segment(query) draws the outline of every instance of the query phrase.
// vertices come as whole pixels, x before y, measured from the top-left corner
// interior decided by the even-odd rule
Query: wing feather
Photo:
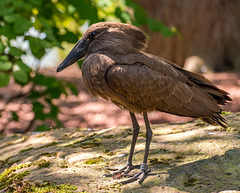
[[[148,59],[144,58],[139,57],[136,62],[124,60],[123,65],[119,62],[108,69],[106,75],[106,80],[110,88],[111,88],[118,94],[125,98],[127,102],[138,108],[132,109],[125,104],[121,104],[126,108],[133,112],[141,113],[142,112],[147,112],[157,110],[178,115],[194,117],[205,117],[213,114],[214,113],[219,113],[221,110],[216,101],[212,96],[191,81],[181,71],[164,61],[162,63],[160,59],[154,60],[147,55]]]

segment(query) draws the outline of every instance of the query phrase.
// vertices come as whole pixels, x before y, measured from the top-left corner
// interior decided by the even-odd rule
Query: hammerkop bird
[[[143,115],[146,127],[146,142],[144,158],[137,174],[122,182],[124,184],[138,180],[140,185],[149,174],[150,170],[147,163],[152,133],[148,119],[147,113],[153,111],[160,111],[187,117],[199,118],[210,124],[226,127],[226,120],[220,115],[221,111],[220,105],[223,105],[232,100],[226,92],[218,88],[210,81],[201,75],[187,71],[177,65],[162,58],[144,52],[147,45],[147,37],[142,31],[133,25],[110,22],[102,22],[91,25],[57,69],[58,73],[77,61],[85,58],[82,67],[82,76],[87,88],[95,96],[99,96],[112,102],[119,107],[129,111],[133,126],[133,134],[130,152],[126,165],[122,168],[110,174],[113,175],[128,175],[129,172],[138,167],[133,165],[132,160],[135,146],[139,131],[139,125],[135,116],[136,113]]]

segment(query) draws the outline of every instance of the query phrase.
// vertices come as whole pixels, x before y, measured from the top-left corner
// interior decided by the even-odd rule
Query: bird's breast
[[[85,60],[83,63],[82,72],[82,76],[86,86],[91,93],[95,96],[99,96],[105,99],[109,99],[110,98],[109,94],[111,94],[111,90],[106,81],[105,76],[108,69],[110,66],[114,65],[114,61],[112,59],[105,55],[101,54],[90,54]]]

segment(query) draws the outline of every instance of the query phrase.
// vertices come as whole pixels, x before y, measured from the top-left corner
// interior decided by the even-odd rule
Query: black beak
[[[87,53],[88,45],[87,41],[83,39],[80,39],[71,51],[60,65],[58,66],[57,71],[58,72],[59,72],[76,62],[81,59],[85,57]]]

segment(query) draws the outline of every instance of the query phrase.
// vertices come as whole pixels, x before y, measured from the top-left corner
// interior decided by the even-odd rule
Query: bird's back
[[[122,55],[122,56],[105,53],[98,53],[90,54],[84,62],[82,71],[84,80],[88,88],[93,94],[110,100],[119,106],[127,109],[131,112],[136,113],[150,112],[156,110],[182,116],[194,117],[201,118],[207,122],[213,124],[213,123],[222,124],[224,121],[219,114],[221,111],[219,104],[225,104],[227,100],[231,100],[225,91],[219,89],[211,82],[202,76],[194,73],[189,72],[174,64],[158,57],[141,52],[137,53]]]

